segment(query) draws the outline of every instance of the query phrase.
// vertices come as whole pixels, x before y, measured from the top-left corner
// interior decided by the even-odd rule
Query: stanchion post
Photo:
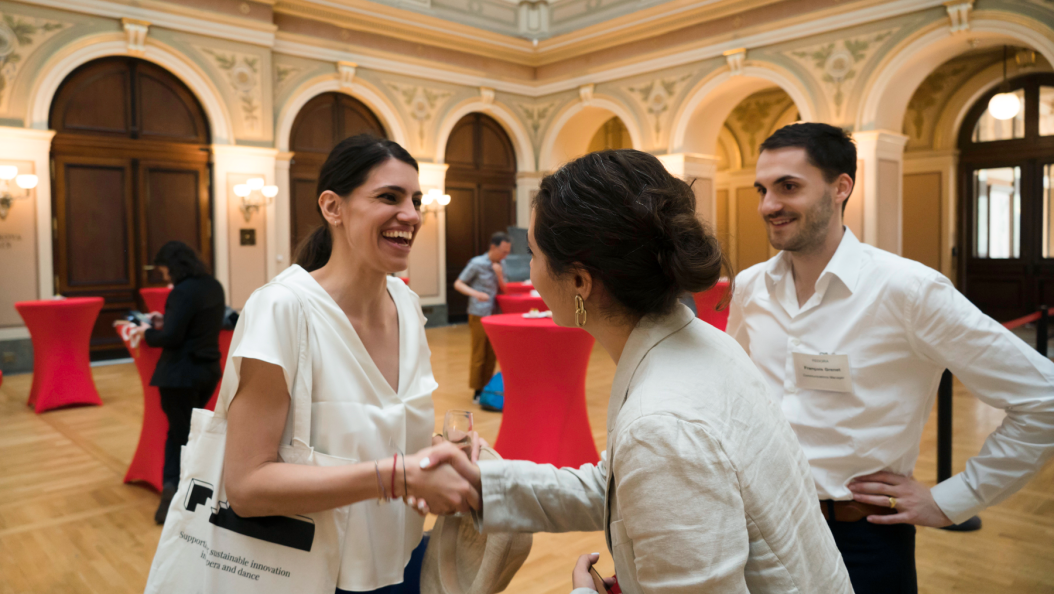
[[[937,481],[941,482],[951,477],[952,445],[952,407],[953,403],[952,396],[952,375],[949,370],[945,370],[942,375],[939,386],[938,393],[937,418]]]
[[[942,375],[938,389],[937,450],[937,483],[944,481],[952,476],[952,419],[953,397],[953,377],[950,370],[945,370]],[[977,515],[959,524],[955,524],[942,528],[945,530],[966,532],[979,530],[983,524]]]
[[[1037,322],[1036,331],[1036,349],[1042,356],[1048,356],[1049,324],[1049,312],[1047,304],[1040,307],[1040,317]]]

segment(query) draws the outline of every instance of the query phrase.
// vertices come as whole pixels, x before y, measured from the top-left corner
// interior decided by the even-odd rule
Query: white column
[[[277,251],[276,230],[276,202],[289,200],[288,191],[279,194],[272,203],[246,221],[239,209],[240,199],[233,194],[233,187],[252,177],[263,177],[266,184],[275,184],[277,149],[228,145],[213,145],[213,240],[216,277],[224,287],[230,306],[241,309],[251,292],[266,283],[275,269]],[[256,243],[251,246],[241,246],[240,233],[243,229],[255,231]]]
[[[716,156],[691,153],[676,153],[672,154],[659,155],[658,158],[670,173],[691,184],[696,197],[696,215],[712,226],[715,226],[717,214],[716,205],[716,186],[715,179],[718,160]]]
[[[0,127],[0,164],[18,166],[20,174],[35,174],[38,179],[38,186],[30,192],[31,199],[14,201],[7,220],[0,224],[0,238],[4,249],[0,253],[0,280],[5,289],[0,290],[0,305],[14,314],[10,319],[14,324],[0,329],[0,340],[26,338],[30,336],[12,307],[15,301],[49,298],[54,295],[55,286],[53,265],[50,154],[50,144],[55,131],[8,127]]]
[[[902,211],[903,165],[904,147],[908,138],[901,134],[885,130],[857,132],[853,134],[858,154],[857,185],[849,201],[857,200],[862,206],[862,225],[863,235],[860,239],[869,244],[899,255],[902,248]],[[847,206],[847,220],[850,214]]]
[[[291,246],[291,212],[292,190],[290,176],[290,164],[294,153],[287,152],[277,154],[275,162],[275,183],[279,188],[279,193],[275,200],[275,255],[269,264],[268,279],[272,278],[292,264],[294,246]]]
[[[415,240],[414,246],[411,252],[409,268],[410,287],[418,294],[422,305],[437,305],[446,303],[445,209],[423,212],[424,220]],[[448,164],[423,163],[419,164],[419,179],[422,191],[426,193],[432,189],[445,190],[445,177]]]
[[[528,228],[531,212],[531,207],[534,197],[539,189],[541,180],[545,177],[546,172],[518,172],[516,178],[516,218],[518,227]]]

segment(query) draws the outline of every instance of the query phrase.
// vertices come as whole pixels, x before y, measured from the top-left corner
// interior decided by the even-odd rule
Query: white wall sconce
[[[7,216],[15,201],[27,199],[31,197],[30,191],[38,185],[38,179],[36,175],[28,174],[18,174],[17,166],[0,166],[0,220],[6,220]]]
[[[266,185],[263,178],[258,177],[249,179],[243,184],[238,184],[233,187],[233,192],[241,201],[239,209],[242,213],[246,223],[250,222],[253,214],[259,212],[260,208],[272,203],[279,190],[276,185]]]
[[[422,196],[422,206],[421,210],[425,216],[437,213],[450,203],[451,198],[448,194],[443,194],[441,190],[434,188]]]

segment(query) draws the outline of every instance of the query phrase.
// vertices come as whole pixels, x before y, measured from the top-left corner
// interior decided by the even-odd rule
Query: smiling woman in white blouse
[[[416,452],[430,446],[434,417],[431,395],[437,384],[433,378],[418,297],[400,280],[389,275],[407,268],[410,250],[421,223],[418,165],[398,143],[366,136],[345,139],[334,148],[321,170],[317,200],[324,223],[299,248],[297,263],[249,297],[233,339],[224,390],[236,392],[229,406],[225,468],[226,489],[231,507],[239,516],[295,515],[351,506],[337,584],[339,591],[396,593],[405,576],[412,583],[423,553],[423,519],[410,497],[420,498],[437,513],[464,511],[478,506],[476,492],[448,466],[425,472],[418,461],[436,447],[402,459],[398,452]],[[290,398],[297,375],[307,373],[311,379],[311,445],[316,451],[359,462],[337,467],[303,466],[279,462],[278,446],[289,441],[291,422]],[[412,506],[372,504],[385,497],[405,499]]]

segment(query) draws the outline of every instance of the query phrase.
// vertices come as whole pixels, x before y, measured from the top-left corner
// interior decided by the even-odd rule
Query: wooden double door
[[[152,262],[162,244],[179,239],[197,250],[206,264],[212,265],[212,239],[208,126],[202,109],[190,91],[170,73],[145,61],[123,57],[92,61],[71,74],[61,87],[51,108],[51,127],[57,131],[52,147],[54,280],[57,293],[67,296],[101,296],[106,300],[92,336],[93,357],[122,352],[123,347],[111,324],[132,309],[143,309],[138,289],[165,284]]]
[[[995,121],[987,111],[988,102],[998,89],[981,98],[966,118],[960,139],[961,237],[965,239],[960,261],[960,287],[966,296],[984,312],[1002,322],[1034,312],[1040,306],[1054,307],[1054,111],[1040,107],[1054,105],[1054,74],[1039,74],[1012,80],[1011,89],[1021,99],[1022,109],[1017,117],[1002,121]]]
[[[448,314],[451,321],[462,321],[467,319],[468,298],[455,290],[452,286],[470,259],[488,251],[491,234],[505,230],[516,222],[515,190],[516,186],[516,164],[514,148],[507,134],[495,120],[483,114],[472,113],[458,122],[451,133],[447,146],[445,160],[449,167],[446,175],[445,190],[451,197],[451,202],[446,207],[446,269]]]

